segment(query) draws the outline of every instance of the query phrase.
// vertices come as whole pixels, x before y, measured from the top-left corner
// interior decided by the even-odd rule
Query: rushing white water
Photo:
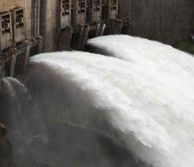
[[[31,63],[39,73],[35,75],[42,76],[43,82],[49,82],[47,74],[39,75],[45,72],[55,77],[56,85],[60,85],[61,89],[63,89],[61,84],[64,82],[64,88],[67,87],[69,96],[75,101],[67,110],[64,118],[66,122],[87,128],[99,131],[125,144],[128,150],[134,153],[140,159],[155,167],[190,167],[194,166],[194,110],[194,59],[188,55],[156,42],[151,42],[137,38],[134,42],[132,37],[118,37],[119,38],[109,37],[103,39],[105,42],[103,48],[116,57],[121,57],[129,61],[120,60],[116,58],[106,57],[93,54],[77,52],[63,52],[37,55],[31,59]],[[80,101],[86,101],[89,105],[99,110],[88,110],[89,107],[85,107]],[[97,41],[97,46],[103,44],[100,38]],[[106,123],[108,127],[100,126]],[[131,39],[133,43],[128,43]]]
[[[39,166],[60,167],[67,166],[72,167],[76,166],[83,167],[87,166],[98,167],[144,167],[148,164],[154,167],[194,167],[194,162],[193,158],[194,150],[194,74],[194,62],[193,57],[166,45],[144,39],[125,36],[114,36],[100,37],[89,41],[89,45],[93,50],[114,57],[107,57],[100,55],[81,52],[68,52],[48,53],[35,56],[30,61],[30,66],[27,73],[23,76],[25,85],[23,85],[17,80],[10,78],[3,79],[3,85],[7,91],[0,94],[0,121],[5,122],[9,130],[9,139],[13,144],[16,157],[19,166],[26,166],[30,167]]]

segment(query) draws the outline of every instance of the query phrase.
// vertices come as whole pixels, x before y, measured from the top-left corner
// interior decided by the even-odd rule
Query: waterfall
[[[139,38],[124,36],[109,36],[107,37],[100,37],[89,41],[90,48],[94,53],[96,49],[107,56],[97,54],[82,52],[64,52],[48,53],[37,55],[31,58],[28,70],[25,75],[23,81],[24,86],[16,80],[10,79],[4,79],[5,88],[9,92],[6,97],[12,97],[8,109],[4,107],[5,111],[9,109],[10,131],[9,138],[13,144],[15,149],[15,156],[21,166],[27,166],[32,167],[39,166],[60,167],[67,166],[72,167],[76,166],[83,167],[87,166],[102,167],[190,167],[194,166],[193,153],[194,155],[194,110],[194,59],[189,55],[166,45],[160,43]],[[4,111],[0,107],[0,113]],[[119,47],[115,48],[117,43]]]

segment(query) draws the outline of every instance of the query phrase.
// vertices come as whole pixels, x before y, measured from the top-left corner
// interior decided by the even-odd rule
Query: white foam
[[[127,46],[119,43],[122,41],[117,41],[122,53],[125,47],[125,54],[119,54],[121,52],[114,50],[116,55],[123,56],[124,59],[128,56],[128,51],[132,52],[129,58],[129,62],[109,57],[86,53],[78,52],[63,52],[47,54],[43,54],[36,56],[31,59],[31,63],[46,66],[56,74],[60,80],[66,79],[76,84],[79,89],[85,91],[87,95],[85,98],[97,108],[102,108],[105,116],[122,140],[127,144],[127,148],[143,160],[156,167],[190,167],[194,166],[194,111],[194,62],[193,58],[168,46],[163,47],[161,44],[153,42],[154,48],[160,48],[155,52],[160,53],[161,57],[151,54],[146,54],[142,56],[141,51],[134,50],[139,44],[135,48],[135,43]],[[153,50],[153,46],[148,45],[149,41],[138,39],[141,43],[146,45],[144,49]],[[118,46],[115,44],[109,43],[111,49]]]

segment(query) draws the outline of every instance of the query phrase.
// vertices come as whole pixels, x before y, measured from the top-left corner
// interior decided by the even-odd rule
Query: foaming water
[[[148,166],[143,162],[130,150],[126,148],[126,144],[119,136],[119,131],[115,128],[111,122],[114,121],[110,116],[111,112],[117,112],[112,104],[111,94],[103,93],[103,86],[107,89],[111,88],[111,84],[103,79],[107,74],[103,70],[108,61],[106,57],[90,54],[78,52],[65,52],[63,53],[44,54],[36,56],[31,59],[31,64],[25,80],[25,86],[16,80],[11,78],[5,78],[7,85],[5,89],[9,88],[7,96],[8,98],[11,94],[14,98],[8,99],[8,110],[1,110],[0,112],[6,115],[6,122],[9,128],[9,138],[14,147],[15,158],[20,166],[26,166],[30,167],[39,166],[59,167],[68,166],[70,167],[75,166],[83,167],[87,166],[106,167],[124,167],[129,166],[143,167]],[[94,56],[98,63],[103,63],[104,65],[98,68],[94,64],[93,60]],[[120,90],[113,89],[113,95],[114,92],[119,94]],[[99,77],[95,76],[99,74]]]
[[[21,130],[26,128],[26,126],[24,112],[22,112],[26,109],[27,103],[28,102],[30,98],[27,88],[18,80],[14,78],[8,77],[2,79],[2,90],[0,96],[0,101],[1,107],[0,111],[1,115],[0,120],[1,121],[7,125],[10,132],[9,135],[9,136],[16,148],[17,146],[17,144],[15,142],[18,134],[20,133],[20,136],[22,132],[23,134],[21,135],[26,135],[26,133],[24,134]],[[21,123],[23,127],[21,129],[20,125]]]
[[[97,38],[97,46],[94,38],[93,45],[106,54],[115,57],[107,57],[95,54],[79,52],[62,52],[41,54],[31,58],[29,70],[26,74],[25,84],[26,88],[21,84],[16,82],[12,79],[5,80],[6,86],[11,94],[15,94],[9,111],[13,129],[10,135],[10,138],[16,148],[16,155],[23,166],[47,166],[51,167],[76,166],[83,167],[87,166],[104,167],[143,167],[147,166],[160,167],[190,167],[194,166],[194,162],[193,158],[194,152],[194,110],[194,61],[192,57],[184,53],[157,42],[153,42],[143,39],[124,36],[110,36],[101,41],[101,38]],[[134,44],[129,42],[134,40]],[[119,50],[114,48],[119,46]],[[116,45],[115,40],[116,39],[118,46]]]
[[[70,97],[74,99],[81,97],[78,102],[76,109],[68,109],[68,112],[75,116],[68,119],[72,122],[86,126],[103,132],[127,145],[127,149],[131,151],[138,157],[150,164],[156,167],[184,167],[194,165],[192,156],[194,152],[193,141],[194,114],[193,110],[194,104],[194,89],[194,77],[186,69],[180,68],[181,73],[188,74],[182,78],[179,74],[173,77],[173,66],[170,71],[159,73],[151,72],[144,67],[136,64],[137,63],[123,61],[118,59],[96,55],[77,52],[65,53],[45,54],[34,57],[31,62],[37,66],[51,70],[58,80],[64,80],[66,86],[68,85]],[[83,100],[91,105],[94,109],[99,109],[98,113],[86,110],[82,110],[81,100]],[[194,60],[186,54],[185,62],[188,58],[188,63],[192,64]],[[177,68],[175,66],[175,72],[179,66],[177,62]],[[95,114],[95,118],[91,119],[93,114]],[[183,82],[187,88],[183,88]],[[77,108],[82,111],[76,111]],[[165,63],[164,68],[165,71]]]
[[[2,89],[6,90],[10,97],[15,97],[16,93],[16,92],[9,81],[8,78],[3,78],[2,80],[3,88]]]
[[[193,166],[193,161],[191,157],[194,151],[193,144],[193,128],[194,116],[193,118],[194,98],[193,94],[194,88],[193,84],[194,82],[194,60],[192,56],[186,53],[177,50],[167,45],[141,38],[122,35],[116,35],[114,36],[108,36],[92,39],[88,42],[88,46],[92,52],[101,53],[118,58],[127,62],[131,65],[135,65],[138,70],[144,73],[142,83],[144,85],[139,93],[146,95],[146,98],[139,103],[145,108],[141,108],[146,112],[156,121],[160,124],[162,129],[166,132],[169,139],[165,139],[163,144],[167,146],[168,149],[164,152],[161,150],[162,161],[154,156],[147,156],[142,152],[139,154],[142,158],[152,162],[156,166]],[[153,83],[151,87],[144,78],[150,79]],[[150,145],[151,150],[156,146]],[[160,138],[163,138],[164,136],[159,133]],[[145,106],[141,104],[141,103],[147,104]],[[156,99],[150,99],[151,97]]]

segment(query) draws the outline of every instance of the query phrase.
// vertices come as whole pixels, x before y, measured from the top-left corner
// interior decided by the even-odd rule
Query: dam
[[[172,45],[178,41],[187,39],[193,29],[193,0],[172,1],[156,0],[147,0],[143,1],[135,0],[44,0],[0,0],[0,27],[1,32],[0,55],[0,167],[148,167],[194,167],[194,140],[194,59],[192,55],[176,49],[168,44]]]
[[[1,21],[0,28],[0,74],[1,78],[4,76],[9,76],[13,77],[20,73],[24,72],[26,70],[28,59],[31,56],[41,52],[45,52],[76,49],[77,50],[84,50],[87,39],[98,36],[112,34],[119,34],[121,33],[130,34],[130,19],[126,17],[121,18],[119,15],[119,0],[113,0],[60,0],[45,1],[37,0],[16,0],[8,2],[4,0],[0,2],[0,17]]]
[[[156,40],[172,45],[179,41],[184,40],[190,35],[194,28],[194,12],[193,10],[194,4],[192,0],[182,0],[166,2],[164,3],[151,0],[146,0],[147,3],[130,0],[46,0],[0,0],[0,16],[1,20],[0,27],[0,77],[5,76],[14,76],[26,70],[28,58],[31,56],[41,52],[47,52],[67,50],[84,50],[85,48],[86,41],[91,38],[103,35],[114,34],[128,34]],[[172,8],[173,13],[169,13],[169,8]]]

